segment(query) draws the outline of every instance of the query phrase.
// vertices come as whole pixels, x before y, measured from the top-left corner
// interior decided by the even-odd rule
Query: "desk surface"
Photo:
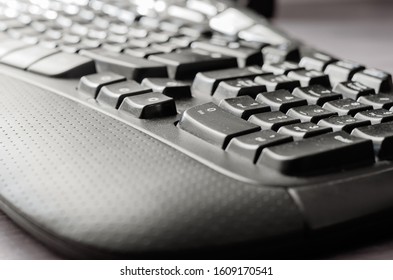
[[[393,19],[391,15],[393,11],[393,3],[380,3],[373,5],[365,3],[331,5],[318,1],[319,3],[303,5],[295,5],[287,4],[278,7],[278,16],[275,20],[276,24],[294,36],[316,47],[338,56],[360,62],[372,67],[380,68],[393,73]],[[60,258],[13,224],[4,214],[0,212],[0,259],[56,259]],[[392,240],[379,240],[355,249],[337,252],[329,255],[329,258],[338,259],[393,259],[393,237]]]

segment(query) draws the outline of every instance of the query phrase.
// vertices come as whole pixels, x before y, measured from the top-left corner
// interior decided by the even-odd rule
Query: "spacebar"
[[[336,132],[299,141],[264,149],[258,163],[259,164],[274,169],[281,173],[288,175],[298,175],[303,176],[312,175],[331,170],[339,170],[348,168],[352,166],[367,165],[373,164],[375,160],[373,145],[371,140],[364,140],[350,135],[344,132]]]

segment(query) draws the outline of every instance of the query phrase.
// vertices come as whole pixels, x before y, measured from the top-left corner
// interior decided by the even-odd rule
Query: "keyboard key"
[[[12,52],[29,46],[28,44],[23,42],[19,40],[11,39],[1,39],[0,42],[0,58],[6,55],[7,54]]]
[[[229,153],[233,153],[241,156],[247,158],[254,163],[256,162],[263,149],[269,147],[287,143],[292,141],[292,137],[288,136],[281,135],[273,131],[269,130],[264,130],[241,136],[233,138],[228,145],[226,149]]]
[[[268,64],[270,63],[266,63],[262,66],[262,70],[263,70],[267,72],[271,72],[276,75],[286,75],[291,71],[299,70],[303,70],[305,68],[300,67],[297,63],[286,61],[283,62],[275,63]]]
[[[179,34],[192,37],[194,38],[205,37],[210,37],[212,36],[212,32],[209,26],[204,24],[195,24],[191,25],[185,25],[181,27],[180,28],[178,31]]]
[[[362,165],[370,165],[375,162],[372,142],[355,137],[343,132],[335,132],[300,141],[289,143],[274,147],[264,149],[258,163],[265,166],[287,175],[306,176],[336,170],[340,170]]]
[[[244,119],[248,119],[251,115],[259,113],[266,112],[270,111],[270,107],[265,104],[260,103],[256,101],[252,98],[248,96],[240,96],[240,97],[225,99],[220,101],[219,106],[223,109],[235,115]]]
[[[278,63],[286,61],[297,62],[295,63],[299,62],[300,58],[300,52],[298,46],[298,45],[291,43],[285,43],[277,46],[267,46],[262,49],[265,64],[266,63]]]
[[[334,91],[340,93],[346,98],[350,98],[356,100],[361,96],[371,95],[375,93],[374,89],[368,87],[357,82],[347,81],[349,82],[343,82],[339,83],[334,87]]]
[[[275,111],[273,112],[269,112],[256,114],[251,116],[248,120],[250,122],[255,124],[259,126],[263,129],[265,130],[265,129],[277,131],[280,127],[292,124],[300,123],[300,119],[295,119],[279,111]]]
[[[189,9],[188,8],[176,5],[172,5],[167,8],[167,12],[169,16],[169,17],[178,18],[182,20],[189,21],[196,23],[201,23],[206,21],[206,19],[205,15],[197,11]]]
[[[319,120],[318,125],[326,127],[329,127],[333,129],[333,131],[344,131],[348,133],[351,133],[354,128],[370,125],[372,123],[369,121],[356,119],[353,117],[346,115],[344,116],[335,116],[325,119]]]
[[[116,53],[107,51],[100,49],[93,50],[82,50],[80,54],[93,59],[96,63],[97,68],[98,72],[102,72],[109,71],[117,73],[122,75],[130,79],[140,82],[147,77],[167,77],[167,70],[165,65],[152,61],[120,53]]]
[[[105,104],[117,109],[120,105],[125,97],[130,96],[141,94],[153,91],[149,88],[143,86],[134,81],[125,81],[123,82],[117,82],[113,84],[107,85],[102,87],[98,94],[97,99],[98,102]]]
[[[214,2],[202,0],[188,0],[186,4],[189,9],[195,10],[205,14],[209,16],[214,16],[218,13],[218,9],[215,4]]]
[[[338,60],[329,55],[324,53],[318,52],[311,52],[302,58],[299,63],[299,66],[306,68],[308,70],[314,70],[318,71],[323,72],[328,65],[337,61]]]
[[[208,103],[188,109],[184,112],[178,126],[182,129],[208,142],[224,149],[232,138],[260,130],[259,127],[233,115],[220,108],[212,103]]]
[[[237,35],[241,31],[254,25],[254,20],[249,17],[236,9],[232,8],[228,8],[223,12],[210,19],[210,26],[214,31],[231,36]]]
[[[365,105],[359,102],[346,98],[348,99],[343,99],[331,101],[324,104],[323,108],[333,112],[337,112],[340,115],[349,115],[354,116],[359,112],[374,109],[369,105]]]
[[[326,87],[330,87],[330,85],[329,76],[321,72],[314,70],[308,71],[310,70],[297,70],[295,71],[290,71],[287,76],[292,79],[295,80],[299,80],[301,85],[301,86],[306,87],[312,85],[321,85]]]
[[[256,76],[264,73],[262,70],[251,67],[245,68],[234,68],[219,70],[205,72],[201,72],[196,75],[192,87],[192,93],[199,93],[203,95],[212,95],[216,89],[220,82],[233,79],[254,79]]]
[[[307,87],[295,88],[293,92],[292,93],[293,95],[302,99],[306,99],[309,104],[312,105],[316,105],[323,106],[323,104],[329,101],[340,99],[342,98],[342,95],[335,92],[322,86],[318,85],[312,85]]]
[[[74,54],[65,53],[59,52],[61,53],[56,53],[44,58],[39,60],[28,67],[28,71],[47,76],[54,77],[59,77],[76,78],[96,72],[95,65],[93,60],[89,58]]]
[[[86,94],[93,98],[95,98],[102,87],[108,85],[119,82],[125,81],[126,79],[125,77],[114,73],[108,72],[101,72],[103,73],[99,73],[83,76],[80,80],[78,87],[78,91]]]
[[[161,44],[155,43],[153,44],[149,47],[156,50],[162,53],[170,53],[182,48],[179,47],[179,46],[173,43],[169,42],[165,43],[159,43]]]
[[[393,95],[391,94],[387,94],[379,93],[381,94],[364,96],[359,97],[358,102],[360,102],[364,104],[373,106],[374,109],[380,109],[382,108],[387,109],[391,109],[393,106]]]
[[[305,123],[294,124],[283,126],[279,128],[278,133],[291,136],[296,140],[300,140],[331,132],[332,132],[332,129],[328,127],[322,127],[313,123],[307,122],[303,122]]]
[[[260,93],[267,91],[266,87],[257,83],[252,79],[237,79],[235,80],[229,80],[220,82],[219,86],[213,95],[215,99],[219,100],[227,98],[248,95],[254,98]]]
[[[192,43],[191,48],[199,49],[213,53],[218,53],[225,56],[234,57],[237,59],[238,67],[242,68],[251,65],[262,65],[263,63],[262,53],[259,51],[251,48],[238,46],[239,47],[233,48],[216,44],[209,42],[199,41]]]
[[[267,104],[271,107],[272,111],[281,111],[285,113],[291,108],[296,107],[307,105],[307,101],[294,96],[289,92],[285,90],[276,90],[278,91],[269,92],[258,94],[257,98],[256,96],[256,101]]]
[[[132,56],[142,58],[146,58],[151,55],[158,54],[162,53],[162,52],[154,48],[150,47],[145,47],[147,48],[135,48],[129,49],[131,48],[126,48],[124,51],[124,53]]]
[[[178,36],[180,37],[175,37],[170,39],[170,43],[172,43],[176,45],[180,48],[186,48],[190,46],[196,39],[194,37],[186,36]]]
[[[184,50],[184,51],[173,53],[155,55],[149,56],[149,60],[161,63],[167,65],[169,77],[175,79],[188,79],[193,78],[199,72],[207,71],[212,70],[236,67],[237,65],[236,59],[231,57],[218,57],[214,55],[204,54],[189,50]]]
[[[307,105],[289,109],[287,113],[287,115],[288,115],[296,119],[300,119],[303,122],[310,122],[317,123],[322,119],[328,118],[337,115],[337,113],[328,111],[317,105]]]
[[[120,111],[126,112],[131,114],[138,118],[142,119],[146,119],[159,118],[176,115],[177,113],[175,101],[171,98],[159,93],[153,92],[131,96],[125,97],[119,108]]]
[[[291,79],[284,75],[264,75],[262,76],[258,76],[254,79],[256,83],[266,86],[267,90],[269,91],[273,91],[281,89],[286,90],[292,91],[295,87],[300,87],[300,82],[295,80]]]
[[[374,109],[372,110],[371,110],[360,112],[355,115],[355,118],[362,120],[367,120],[371,121],[372,124],[377,124],[385,122],[392,121],[393,119],[393,112],[385,109]]]
[[[352,81],[358,82],[372,88],[378,93],[382,92],[383,93],[388,93],[392,91],[393,91],[393,88],[392,79],[391,75],[385,72],[375,69],[365,69],[364,71],[358,72],[352,77]]]
[[[1,58],[1,63],[13,66],[22,69],[27,69],[31,65],[41,59],[58,52],[57,50],[45,48],[40,46],[31,46],[29,47],[20,49],[12,52],[6,55]]]
[[[350,61],[337,61],[326,66],[325,73],[329,75],[330,81],[333,87],[339,83],[349,81],[355,73],[365,69],[365,67],[357,63]]]
[[[251,41],[265,43],[275,45],[279,45],[287,43],[289,41],[286,38],[270,28],[266,26],[259,24],[257,24],[239,32],[238,36],[242,39],[247,41]],[[233,26],[233,23],[229,23],[232,24]]]
[[[365,139],[372,140],[374,144],[374,148],[376,153],[380,159],[393,159],[393,122],[388,122],[390,123],[385,123],[379,124],[358,128],[352,131],[352,135]]]
[[[146,78],[142,81],[142,85],[149,88],[153,89],[153,91],[158,92],[175,99],[187,98],[191,97],[191,86],[188,82],[177,81],[173,79],[167,78]]]

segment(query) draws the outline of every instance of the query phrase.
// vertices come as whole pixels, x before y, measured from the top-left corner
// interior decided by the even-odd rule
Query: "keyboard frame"
[[[331,226],[389,209],[393,203],[393,189],[390,182],[393,178],[393,163],[389,161],[378,161],[375,165],[357,168],[341,172],[329,173],[311,177],[301,177],[287,176],[253,163],[236,155],[231,154],[214,145],[208,143],[201,139],[178,128],[175,124],[179,120],[180,114],[176,116],[150,120],[143,120],[105,105],[100,104],[95,100],[77,91],[78,79],[70,79],[50,78],[23,71],[4,65],[0,65],[0,73],[13,77],[46,89],[103,113],[136,129],[170,146],[212,169],[236,180],[262,187],[272,188],[283,188],[287,190],[302,211],[305,218],[307,229],[319,229]],[[177,103],[179,113],[188,107],[208,102],[208,98],[196,97]],[[373,185],[377,179],[378,186]],[[380,189],[375,193],[375,188]]]

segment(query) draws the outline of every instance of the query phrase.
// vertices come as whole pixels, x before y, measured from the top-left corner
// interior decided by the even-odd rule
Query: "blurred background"
[[[339,57],[346,58],[366,64],[371,67],[379,68],[393,73],[393,0],[277,0],[276,7],[276,14],[273,22],[291,35],[304,41],[309,44]]]

